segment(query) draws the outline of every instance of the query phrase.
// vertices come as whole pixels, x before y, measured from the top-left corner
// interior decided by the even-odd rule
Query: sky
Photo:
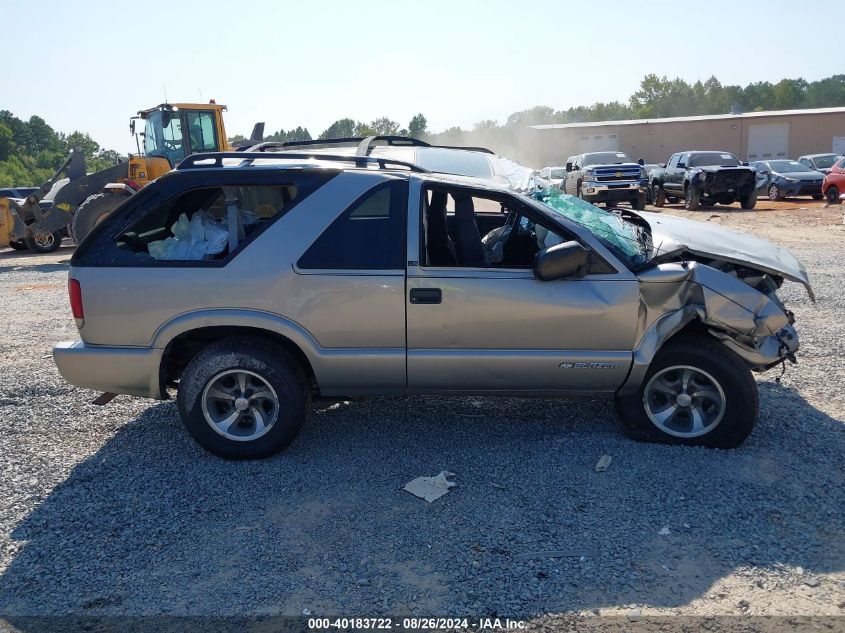
[[[367,121],[386,115],[405,126],[416,112],[424,113],[433,132],[490,119],[504,122],[508,114],[540,104],[560,109],[602,101],[627,100],[648,72],[693,81],[715,75],[725,85],[801,77],[815,80],[845,71],[837,40],[826,37],[824,24],[845,24],[845,1],[793,0],[674,2],[443,0],[419,2],[391,0],[285,2],[215,0],[142,3],[90,0],[0,0],[0,14],[6,35],[0,63],[0,107],[26,120],[35,113],[60,132],[85,131],[104,147],[124,152],[135,151],[127,120],[139,110],[165,102],[215,101],[227,105],[226,133],[248,135],[255,121],[266,121],[266,133],[303,125],[315,136],[337,119],[346,117]]]

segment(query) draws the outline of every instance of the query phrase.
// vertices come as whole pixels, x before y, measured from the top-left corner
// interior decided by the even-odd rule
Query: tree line
[[[0,110],[0,187],[39,185],[49,178],[67,157],[73,147],[80,147],[86,156],[89,171],[94,171],[113,165],[121,156],[117,151],[104,149],[86,133],[75,131],[68,135],[58,132],[48,125],[44,119],[38,116],[32,116],[26,121],[18,118],[7,110]]]
[[[511,114],[503,123],[493,120],[480,120],[469,130],[454,126],[438,133],[429,132],[427,118],[421,113],[414,116],[406,126],[385,116],[366,122],[345,118],[338,119],[318,135],[318,139],[385,134],[398,134],[424,139],[437,144],[488,146],[507,156],[516,150],[518,131],[529,125],[720,114],[736,111],[749,112],[753,111],[845,106],[845,73],[810,82],[802,79],[784,79],[776,83],[756,81],[745,86],[724,85],[715,77],[693,83],[650,74],[643,78],[638,89],[625,101],[602,102],[560,110],[547,106],[537,106]],[[67,135],[53,130],[41,117],[33,116],[25,122],[6,110],[0,110],[0,186],[19,186],[42,183],[61,164],[73,146],[83,147],[91,171],[112,165],[122,156],[117,152],[101,148],[88,134],[77,131]],[[313,139],[307,127],[297,126],[289,130],[281,129],[268,135],[265,140],[280,142]],[[229,140],[235,142],[245,140],[239,135]]]

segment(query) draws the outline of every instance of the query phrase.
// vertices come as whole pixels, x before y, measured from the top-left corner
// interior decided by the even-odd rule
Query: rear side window
[[[275,219],[283,214],[297,196],[297,188],[292,185],[282,186],[234,186],[201,188],[189,190],[167,201],[117,235],[114,242],[118,248],[133,253],[139,258],[160,261],[205,261],[226,260],[240,245],[259,233]]]
[[[403,181],[391,181],[374,187],[344,211],[315,241],[296,264],[300,269],[347,270],[405,270],[405,220],[407,213],[407,183]]]

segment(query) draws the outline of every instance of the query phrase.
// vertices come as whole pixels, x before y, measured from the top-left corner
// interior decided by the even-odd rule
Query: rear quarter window
[[[183,173],[173,172],[131,197],[93,230],[78,248],[70,263],[75,266],[155,267],[166,266],[223,266],[245,248],[259,235],[337,173],[327,170],[308,172],[269,173],[262,170],[245,170],[223,169],[209,173],[199,170]]]

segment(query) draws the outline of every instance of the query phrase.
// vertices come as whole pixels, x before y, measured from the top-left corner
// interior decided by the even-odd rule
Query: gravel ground
[[[841,211],[800,203],[811,210],[774,210],[754,215],[724,209],[693,216],[747,229],[791,247],[809,270],[819,300],[813,305],[799,285],[787,284],[781,294],[796,313],[802,342],[799,365],[760,376],[761,422],[743,448],[725,451],[637,444],[618,435],[611,402],[597,399],[567,401],[479,398],[377,398],[361,402],[315,404],[311,424],[286,453],[262,462],[228,463],[203,453],[183,431],[174,405],[120,396],[105,408],[89,405],[95,394],[66,385],[48,355],[54,341],[77,337],[65,298],[69,246],[48,257],[0,251],[0,358],[0,615],[207,615],[342,614],[489,615],[534,618],[539,627],[576,613],[718,615],[845,615],[845,399],[845,296],[842,278],[845,241]],[[455,473],[456,489],[430,505],[401,490],[410,479],[444,470]],[[614,459],[606,472],[596,473],[594,464],[605,453]],[[556,549],[558,558],[531,555]]]

